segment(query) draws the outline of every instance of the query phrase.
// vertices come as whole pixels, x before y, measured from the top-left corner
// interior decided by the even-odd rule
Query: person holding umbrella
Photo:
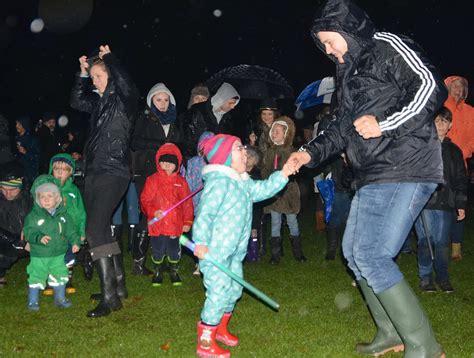
[[[313,21],[311,35],[319,48],[335,62],[337,107],[333,110],[333,120],[326,130],[288,159],[312,167],[344,149],[354,170],[352,185],[355,190],[343,240],[343,253],[373,316],[377,327],[377,334],[371,343],[358,344],[355,349],[360,353],[378,355],[391,351],[405,351],[405,357],[445,357],[443,350],[436,340],[428,318],[419,301],[394,260],[422,209],[439,183],[443,183],[443,171],[440,143],[433,120],[433,114],[443,103],[447,94],[445,86],[434,68],[422,54],[419,46],[408,38],[385,32],[377,32],[368,15],[349,0],[327,0],[318,11]]]

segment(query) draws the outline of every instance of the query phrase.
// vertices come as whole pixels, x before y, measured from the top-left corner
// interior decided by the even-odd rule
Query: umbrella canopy
[[[286,79],[277,72],[269,68],[262,67],[257,65],[250,65],[243,64],[226,68],[218,72],[209,78],[206,83],[211,92],[215,92],[223,82],[227,82],[236,88],[242,99],[254,99],[261,100],[266,98],[285,99],[290,99],[294,98],[293,88],[289,84]]]
[[[334,77],[326,77],[322,79],[314,82],[305,87],[305,88],[300,94],[294,103],[299,111],[324,103],[327,104],[330,104],[332,95],[335,90],[335,82]]]

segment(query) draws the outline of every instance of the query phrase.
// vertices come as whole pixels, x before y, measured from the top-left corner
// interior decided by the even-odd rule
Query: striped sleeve
[[[392,114],[378,124],[382,132],[395,129],[400,126],[408,120],[421,112],[436,88],[436,83],[432,73],[414,51],[396,35],[385,32],[377,32],[374,36],[375,40],[380,40],[386,42],[401,56],[408,66],[421,81],[420,87],[417,90],[412,100],[400,110]]]

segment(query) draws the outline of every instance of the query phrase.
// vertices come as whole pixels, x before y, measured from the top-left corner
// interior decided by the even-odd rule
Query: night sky
[[[204,81],[214,73],[226,67],[239,64],[254,64],[272,68],[284,76],[293,87],[296,95],[310,82],[333,74],[334,66],[314,45],[309,34],[311,19],[321,0],[268,1],[254,0],[137,0],[121,1],[91,0],[39,0],[34,1],[2,0],[0,12],[0,45],[1,57],[0,90],[1,112],[12,119],[19,115],[28,114],[36,121],[45,110],[71,114],[68,99],[75,73],[79,68],[78,58],[95,50],[102,44],[108,44],[131,74],[143,97],[156,82],[164,82],[174,94],[178,103],[178,110],[183,110],[187,103],[190,90],[195,83]],[[425,50],[429,58],[437,65],[443,76],[459,74],[473,81],[473,35],[472,16],[466,7],[468,1],[400,0],[360,0],[356,2],[368,12],[378,29],[406,34],[414,38]],[[40,16],[44,21],[45,27],[40,33],[33,33],[30,29],[31,22]],[[468,101],[473,103],[472,89]]]

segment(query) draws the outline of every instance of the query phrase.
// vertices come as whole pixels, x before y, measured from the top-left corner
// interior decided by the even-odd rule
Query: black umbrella
[[[209,78],[206,83],[211,92],[216,92],[223,82],[229,83],[236,88],[242,99],[254,99],[259,100],[267,98],[284,99],[290,99],[294,98],[293,89],[284,77],[274,70],[256,65],[251,65],[242,64],[226,68],[218,72]]]

